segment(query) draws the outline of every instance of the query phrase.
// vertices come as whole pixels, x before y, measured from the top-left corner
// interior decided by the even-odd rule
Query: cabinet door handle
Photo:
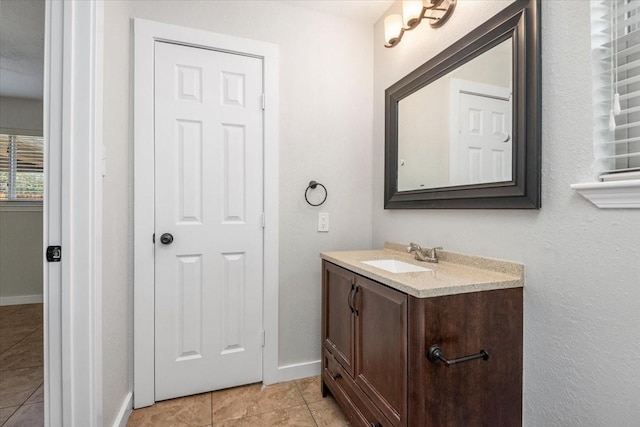
[[[348,305],[352,314],[354,314],[354,310],[355,310],[352,304],[352,299],[355,289],[355,285],[353,284],[352,283],[351,287],[350,291],[349,291],[347,299]]]
[[[479,354],[470,355],[450,360],[445,357],[442,353],[441,348],[437,345],[433,345],[428,348],[427,355],[428,359],[433,363],[437,363],[439,361],[443,362],[447,366],[451,366],[453,365],[478,359],[489,360],[489,354],[484,350],[480,350]]]
[[[358,316],[359,313],[356,307],[355,306],[355,297],[359,290],[359,286],[357,285],[355,285],[353,294],[351,300],[352,313],[356,316]]]
[[[378,422],[376,423],[371,423],[370,426],[373,427],[382,427],[382,424]]]

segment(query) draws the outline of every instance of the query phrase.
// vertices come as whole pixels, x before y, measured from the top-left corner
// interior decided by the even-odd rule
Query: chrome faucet
[[[415,243],[411,242],[409,246],[407,247],[406,251],[409,253],[415,252],[415,259],[420,261],[424,261],[434,263],[438,263],[437,250],[444,248],[440,247],[435,247],[431,249],[422,248],[421,246]]]

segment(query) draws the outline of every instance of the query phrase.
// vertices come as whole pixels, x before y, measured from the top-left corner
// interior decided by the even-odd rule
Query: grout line
[[[307,403],[307,410],[308,410],[311,417],[316,427],[319,427],[318,423],[313,414]]]
[[[20,408],[20,406],[16,406],[15,409],[7,419],[1,424],[0,423],[0,427],[4,426],[9,420]],[[7,408],[2,408],[5,409]]]
[[[8,352],[12,349],[17,346],[22,342],[27,339],[27,338],[31,332],[30,332],[17,342],[13,345],[8,348],[0,354],[1,355],[3,355]]]
[[[41,326],[38,326],[34,329],[30,331],[26,332],[22,339],[21,339],[11,346],[7,348],[7,349],[0,353],[0,357],[1,356],[13,349],[32,335],[37,332],[41,329],[43,329],[44,325],[39,325]],[[41,344],[44,344],[44,336],[43,339],[43,343]]]
[[[30,394],[25,401],[21,406],[27,403],[31,397],[33,397],[40,387],[44,385],[44,382],[43,382],[37,386],[33,392],[33,393]],[[30,404],[36,403],[40,403],[45,402],[43,401],[41,402],[33,402]]]

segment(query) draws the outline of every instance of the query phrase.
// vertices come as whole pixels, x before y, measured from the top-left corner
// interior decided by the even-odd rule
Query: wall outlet
[[[329,230],[329,213],[324,213],[322,212],[318,214],[318,222],[317,231],[320,232],[328,232]]]

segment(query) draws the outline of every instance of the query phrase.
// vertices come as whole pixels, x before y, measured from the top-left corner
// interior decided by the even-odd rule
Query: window
[[[594,79],[594,142],[595,166],[600,182],[573,184],[571,187],[600,208],[640,208],[640,0],[600,0],[591,2],[592,48]]]
[[[41,201],[43,197],[44,182],[43,169],[43,138],[34,136],[0,134],[0,201]]]
[[[626,172],[640,171],[640,0],[607,0],[595,3],[593,7],[593,37],[595,82],[597,96],[596,103],[596,140],[595,152],[598,170],[604,173],[600,176],[604,180],[612,179],[611,175]]]

